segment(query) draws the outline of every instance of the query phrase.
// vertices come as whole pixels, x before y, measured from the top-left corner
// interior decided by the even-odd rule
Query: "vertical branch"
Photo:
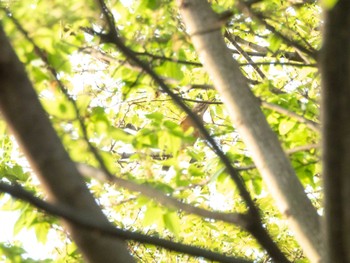
[[[327,251],[325,258],[325,262],[350,262],[350,209],[349,205],[350,195],[350,125],[349,119],[350,107],[350,18],[350,2],[347,0],[338,0],[337,4],[330,10],[325,10],[326,22],[324,36],[324,44],[322,49],[321,66],[322,75],[323,137],[323,152],[325,196],[326,239]]]

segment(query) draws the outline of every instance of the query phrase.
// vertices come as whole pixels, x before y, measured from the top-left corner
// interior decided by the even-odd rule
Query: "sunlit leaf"
[[[45,244],[47,241],[48,233],[51,227],[49,224],[45,223],[39,223],[41,224],[36,224],[34,230],[35,228],[35,232],[37,239],[40,243]]]
[[[180,222],[179,217],[176,212],[165,212],[163,216],[164,223],[166,228],[168,229],[177,236],[178,236],[180,232],[181,226]]]
[[[321,0],[322,5],[327,9],[331,9],[335,6],[338,1],[339,0]]]
[[[159,223],[162,219],[163,211],[162,209],[156,206],[152,205],[148,206],[147,205],[147,209],[144,215],[144,217],[142,223],[145,226],[150,226],[150,225]]]
[[[293,120],[282,120],[279,124],[279,132],[281,135],[285,135],[286,134],[295,126],[296,122]]]

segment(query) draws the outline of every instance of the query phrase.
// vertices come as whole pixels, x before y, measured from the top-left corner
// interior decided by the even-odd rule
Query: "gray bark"
[[[109,222],[96,203],[78,171],[68,155],[45,113],[21,63],[12,48],[2,28],[0,26],[0,77],[1,81],[0,90],[0,109],[17,140],[49,196],[51,200],[55,203],[72,207],[76,212],[89,218],[102,225],[108,225]],[[123,241],[106,237],[96,232],[91,232],[69,222],[64,222],[83,255],[88,262],[124,262],[134,262]]]
[[[278,206],[280,211],[286,218],[299,243],[312,262],[319,262],[321,258],[322,245],[320,232],[319,217],[315,209],[305,193],[303,188],[282,148],[276,136],[269,126],[260,108],[258,101],[249,88],[243,75],[239,69],[238,63],[232,58],[232,54],[227,48],[221,33],[221,22],[217,14],[213,12],[207,1],[203,0],[178,0],[180,11],[190,36],[201,61],[210,76],[226,107],[235,126],[253,157],[254,161]]]

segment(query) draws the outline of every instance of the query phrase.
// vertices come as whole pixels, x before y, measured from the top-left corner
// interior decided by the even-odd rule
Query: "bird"
[[[180,126],[184,132],[185,132],[191,128],[192,126],[194,130],[193,135],[195,138],[199,138],[201,137],[201,133],[200,132],[196,126],[192,119],[189,115],[186,115],[186,116],[182,118],[180,122]],[[209,104],[210,103],[197,103],[192,110],[193,113],[195,114],[202,120],[204,114],[208,108]]]

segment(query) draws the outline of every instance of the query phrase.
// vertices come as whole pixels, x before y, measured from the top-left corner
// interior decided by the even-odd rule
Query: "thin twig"
[[[267,22],[265,17],[261,14],[256,12],[247,4],[243,1],[239,0],[238,5],[238,6],[244,13],[248,13],[251,18],[255,19],[269,30],[275,34],[277,36],[283,40],[288,44],[292,46],[316,60],[317,58],[317,54],[314,49],[310,49],[302,45],[298,42],[289,38],[280,32],[273,26]]]
[[[319,123],[316,122],[308,119],[307,118],[287,109],[272,103],[267,102],[258,97],[256,97],[260,100],[261,106],[262,106],[268,109],[275,111],[279,113],[297,120],[299,122],[304,124],[311,129],[318,132],[320,131],[320,127]],[[214,89],[214,86],[210,85],[205,85],[206,90],[207,89]],[[183,100],[198,102],[198,100],[187,99],[183,98]],[[222,102],[220,102],[214,101],[216,102],[212,102],[209,104],[222,104]],[[197,86],[193,85],[189,88],[197,88],[195,87]]]
[[[264,107],[280,113],[292,118],[295,119],[301,123],[303,123],[308,127],[314,130],[315,131],[320,132],[320,125],[317,123],[302,116],[297,114],[294,112],[284,108],[275,104],[270,103],[265,101],[261,101],[261,105]]]
[[[253,60],[251,58],[239,45],[231,35],[231,33],[226,29],[224,35],[236,49],[248,62],[249,66],[250,64],[262,79],[266,79],[266,77],[264,73],[262,72],[260,68],[255,65]]]

